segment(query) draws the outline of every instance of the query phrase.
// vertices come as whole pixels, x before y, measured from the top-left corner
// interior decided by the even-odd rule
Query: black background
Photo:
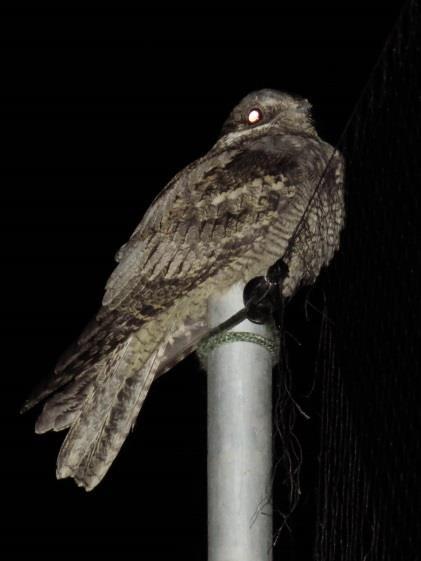
[[[2,546],[8,551],[136,552],[139,559],[162,559],[182,555],[186,559],[206,558],[206,379],[192,356],[153,386],[135,428],[103,483],[88,495],[69,481],[55,481],[55,459],[64,434],[37,436],[32,433],[36,412],[19,418],[18,409],[32,386],[50,371],[59,355],[81,330],[100,304],[104,284],[114,265],[113,254],[126,240],[157,193],[176,172],[209,149],[230,109],[248,92],[265,86],[299,93],[311,99],[320,136],[335,144],[342,132],[399,12],[399,5],[383,16],[262,16],[255,10],[238,19],[217,17],[160,19],[140,18],[3,18],[1,49],[1,100],[2,242],[2,346]],[[311,531],[301,526],[302,541],[311,540]]]

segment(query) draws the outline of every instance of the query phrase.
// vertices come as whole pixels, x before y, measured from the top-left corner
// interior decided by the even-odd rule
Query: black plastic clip
[[[282,295],[282,285],[289,272],[288,266],[281,258],[270,266],[265,276],[256,277],[250,280],[246,285],[243,292],[243,299],[246,310],[247,318],[251,321],[258,324],[268,323],[273,320],[279,329],[282,321],[283,300]]]

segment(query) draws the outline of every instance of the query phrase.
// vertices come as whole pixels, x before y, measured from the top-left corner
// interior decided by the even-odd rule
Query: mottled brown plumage
[[[343,166],[341,156],[319,138],[311,122],[309,103],[303,99],[272,90],[263,90],[249,95],[235,108],[224,125],[220,138],[209,152],[176,175],[154,201],[128,242],[121,248],[116,257],[118,264],[107,283],[101,309],[79,339],[60,360],[52,377],[26,403],[24,410],[49,397],[36,426],[37,432],[70,428],[58,458],[57,477],[72,477],[88,491],[102,479],[118,452],[137,416],[152,381],[195,349],[200,339],[207,334],[206,311],[208,297],[240,280],[246,281],[263,272],[284,253],[290,272],[283,285],[283,296],[291,296],[300,284],[313,282],[324,264],[329,262],[338,246],[343,220]],[[249,123],[248,116],[253,108],[259,117],[257,122]]]

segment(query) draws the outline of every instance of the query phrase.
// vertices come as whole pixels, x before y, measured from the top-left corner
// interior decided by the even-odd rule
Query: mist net
[[[275,471],[275,542],[274,559],[313,559],[317,561],[415,561],[421,558],[420,490],[417,481],[421,434],[420,411],[420,350],[419,278],[421,218],[421,95],[420,84],[421,60],[421,21],[418,1],[412,1],[405,5],[338,145],[346,160],[346,224],[339,253],[315,287],[286,306],[281,390],[275,409],[279,411],[276,456],[283,467]],[[308,321],[300,328],[303,310]]]

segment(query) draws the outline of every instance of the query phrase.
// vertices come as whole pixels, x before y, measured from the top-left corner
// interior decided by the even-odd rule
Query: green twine
[[[278,343],[275,339],[248,332],[236,331],[223,331],[204,339],[197,349],[197,353],[202,364],[202,365],[206,364],[206,360],[209,353],[220,345],[222,344],[240,341],[243,342],[248,342],[260,345],[269,351],[272,355],[275,363],[277,359],[278,351]]]

